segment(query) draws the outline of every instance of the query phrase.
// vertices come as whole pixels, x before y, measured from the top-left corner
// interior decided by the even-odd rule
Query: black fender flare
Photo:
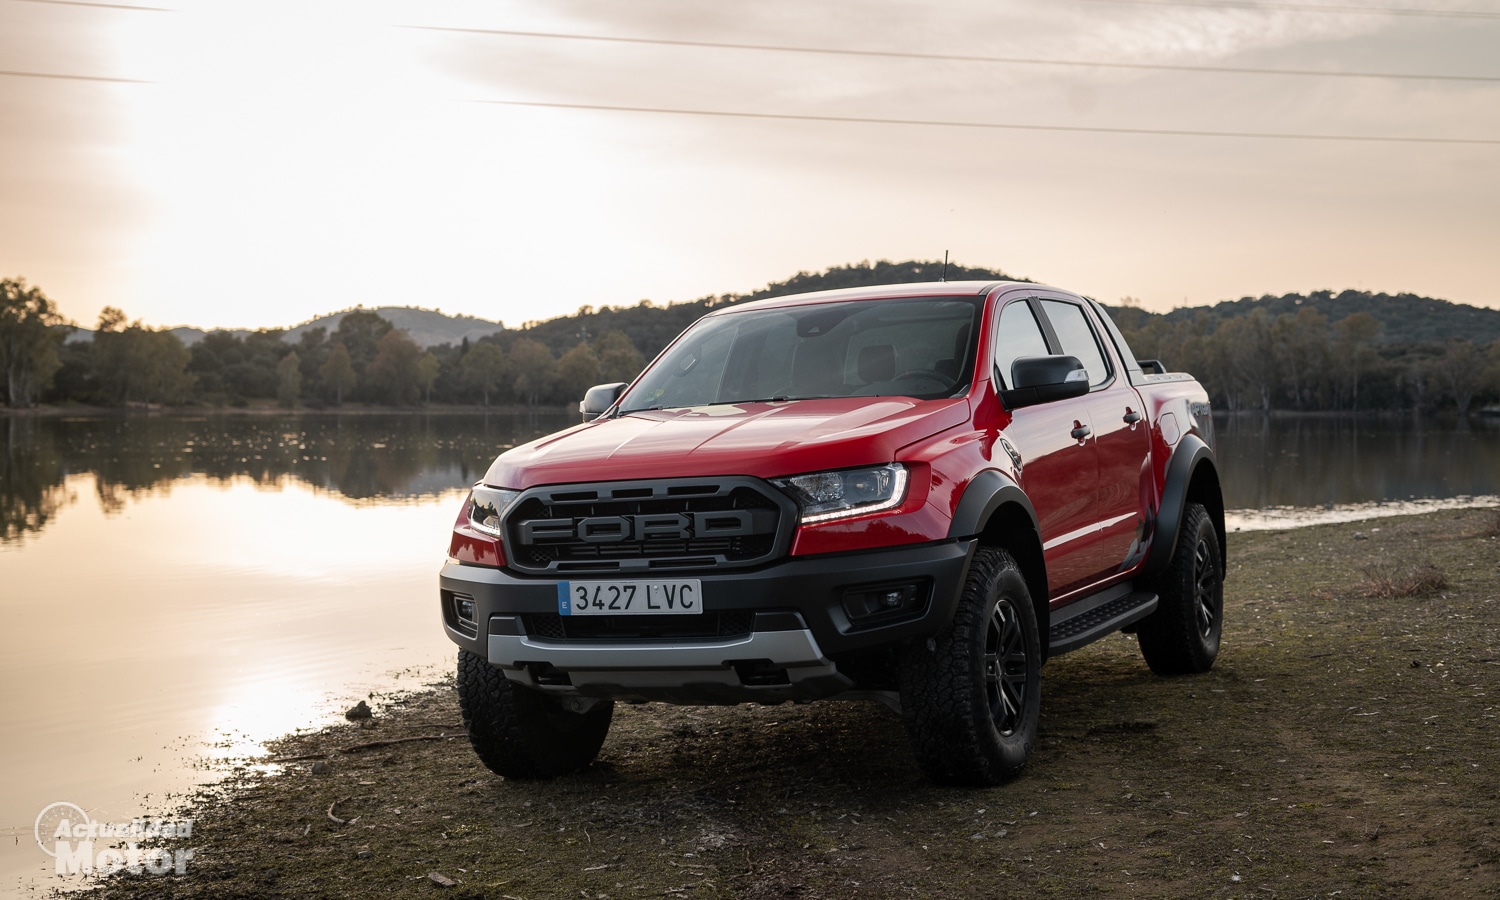
[[[1015,556],[1030,590],[1037,623],[1043,636],[1042,642],[1044,658],[1048,649],[1047,633],[1050,628],[1049,592],[1038,517],[1030,499],[1009,475],[999,470],[987,469],[976,475],[966,486],[950,524],[949,539],[971,539],[988,531],[997,515],[1008,518],[1013,528],[1023,528],[1030,533],[1025,540],[1010,542],[1006,548]],[[1023,511],[1025,517],[1024,526],[1014,514],[1004,511],[1007,506]]]
[[[1033,529],[1040,536],[1039,521],[1033,506],[1025,492],[1009,477],[998,470],[988,469],[979,473],[967,484],[951,521],[948,536],[952,538],[970,537],[981,533],[995,511],[1007,503],[1015,503],[1026,511]]]
[[[1217,478],[1217,470],[1212,449],[1196,434],[1187,434],[1179,442],[1168,465],[1151,544],[1142,574],[1146,576],[1154,575],[1166,569],[1175,551],[1181,522],[1189,488],[1200,465],[1207,465]],[[1221,540],[1220,554],[1226,553]],[[1225,562],[1220,559],[1221,568]]]

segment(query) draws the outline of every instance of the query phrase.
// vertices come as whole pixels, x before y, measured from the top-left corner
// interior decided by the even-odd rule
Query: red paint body
[[[726,409],[660,409],[599,418],[506,452],[495,461],[482,483],[514,490],[582,482],[737,475],[764,479],[895,462],[906,464],[910,475],[904,500],[893,510],[797,527],[788,555],[798,557],[936,542],[954,538],[954,520],[965,491],[982,472],[997,472],[1022,489],[1034,508],[1045,562],[1049,604],[1054,608],[1137,574],[1145,562],[1175,446],[1191,433],[1213,446],[1205,392],[1187,375],[1148,375],[1119,351],[1096,306],[1068,293],[1034,284],[963,284],[893,285],[761,302],[755,308],[907,297],[971,297],[983,291],[985,300],[967,394],[931,401],[899,396],[849,396],[781,402],[741,403]],[[1047,297],[1081,306],[1094,331],[1111,374],[1083,396],[1008,410],[996,382],[996,324],[1003,305]],[[473,529],[465,509],[455,526],[449,556],[460,563],[503,568],[506,557],[500,541]],[[1165,434],[1159,422],[1166,413],[1173,415]],[[1079,440],[1072,432],[1085,426],[1090,432]]]

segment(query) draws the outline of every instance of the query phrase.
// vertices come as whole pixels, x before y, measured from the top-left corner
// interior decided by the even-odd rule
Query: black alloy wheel
[[[1220,650],[1224,614],[1223,595],[1224,578],[1218,533],[1205,507],[1197,502],[1185,505],[1173,558],[1166,569],[1150,585],[1160,597],[1157,610],[1138,624],[1137,633],[1142,654],[1152,671],[1160,675],[1196,674],[1209,671]]]

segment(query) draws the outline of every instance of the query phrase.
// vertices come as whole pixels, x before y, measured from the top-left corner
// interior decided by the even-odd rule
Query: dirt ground
[[[99,898],[484,897],[488,898],[781,897],[1442,898],[1500,896],[1500,513],[1471,510],[1286,531],[1230,535],[1225,643],[1212,673],[1164,680],[1149,673],[1131,636],[1118,635],[1047,664],[1038,751],[1019,780],[994,790],[936,788],[919,776],[896,717],[874,704],[715,708],[621,707],[597,764],[577,776],[541,783],[506,782],[481,767],[463,737],[451,683],[397,704],[376,703],[373,721],[285,739],[273,749],[283,771],[268,775],[249,769],[196,799],[195,855],[184,877],[116,877],[93,890]]]

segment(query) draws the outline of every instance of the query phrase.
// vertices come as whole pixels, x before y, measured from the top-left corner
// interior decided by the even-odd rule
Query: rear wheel
[[[612,723],[613,701],[578,699],[584,710],[574,711],[563,701],[510,682],[484,658],[467,651],[459,651],[457,682],[463,722],[475,752],[490,771],[508,778],[525,779],[550,778],[581,770],[595,759]]]
[[[1137,633],[1142,653],[1151,670],[1160,675],[1194,674],[1208,671],[1215,661],[1220,645],[1223,621],[1223,575],[1218,534],[1205,507],[1197,502],[1185,506],[1174,555],[1168,569],[1157,578],[1154,586],[1160,598],[1157,611],[1139,623]]]
[[[913,646],[903,653],[900,675],[901,696],[909,742],[925,775],[939,784],[993,786],[1016,777],[1024,767],[1035,743],[1040,702],[1041,647],[1035,613],[1024,578],[1012,557],[1000,548],[981,547],[975,554],[952,625],[924,645]]]

